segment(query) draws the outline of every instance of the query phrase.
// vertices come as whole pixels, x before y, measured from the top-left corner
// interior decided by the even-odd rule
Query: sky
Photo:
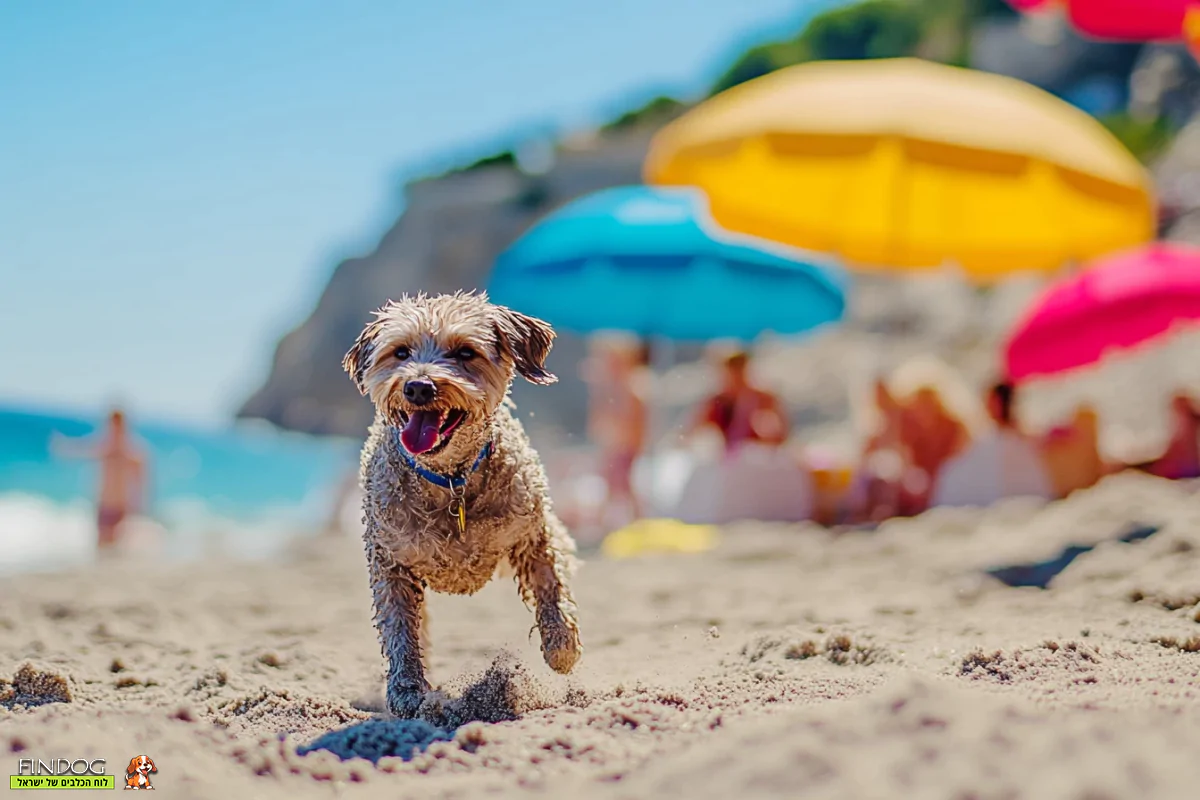
[[[484,155],[534,126],[584,127],[661,93],[695,94],[749,44],[793,31],[819,0],[437,0],[351,0],[214,0],[156,3],[133,0],[15,0],[0,5],[0,402],[93,412],[114,401],[158,419],[219,424],[265,378],[277,338],[308,315],[338,260],[368,251],[402,208],[402,176],[448,154]]]

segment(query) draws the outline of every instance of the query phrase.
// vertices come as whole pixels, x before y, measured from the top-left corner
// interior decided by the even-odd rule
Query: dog
[[[154,790],[149,774],[157,773],[157,769],[152,759],[146,755],[137,755],[131,759],[126,770],[126,783],[125,790]]]
[[[388,665],[386,687],[387,709],[398,718],[415,717],[430,686],[424,673],[427,644],[425,591],[474,595],[505,565],[513,572],[523,602],[534,611],[544,660],[556,672],[569,674],[582,654],[576,607],[568,583],[576,565],[574,541],[552,510],[545,471],[514,412],[509,392],[516,374],[536,385],[550,385],[558,379],[544,367],[556,334],[548,323],[489,302],[486,294],[460,292],[448,295],[406,295],[379,308],[344,357],[343,367],[377,411],[361,456],[360,481],[364,497],[364,545],[381,648]]]

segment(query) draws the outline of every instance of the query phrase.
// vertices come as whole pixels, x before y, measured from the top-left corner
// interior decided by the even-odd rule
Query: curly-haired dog
[[[547,323],[490,303],[483,294],[457,293],[452,295],[404,297],[379,309],[344,358],[343,366],[377,410],[362,454],[360,479],[364,492],[364,541],[382,650],[389,663],[386,694],[389,711],[400,717],[414,716],[429,686],[424,673],[424,590],[471,595],[487,584],[503,561],[512,566],[522,599],[535,610],[544,658],[551,669],[567,674],[582,653],[575,607],[567,582],[574,565],[574,542],[551,508],[544,470],[506,396],[516,372],[532,383],[546,385],[558,380],[543,366],[556,334]]]
[[[145,755],[138,755],[132,758],[126,770],[126,790],[154,790],[149,774],[157,773],[157,769],[152,759]]]

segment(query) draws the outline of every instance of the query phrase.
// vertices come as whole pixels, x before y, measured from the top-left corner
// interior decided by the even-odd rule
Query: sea
[[[150,501],[145,520],[134,526],[165,560],[188,559],[220,554],[251,559],[271,556],[298,537],[319,535],[329,525],[344,487],[353,475],[361,442],[282,432],[261,423],[211,429],[133,420],[132,429],[149,454]],[[94,461],[69,457],[51,442],[86,437],[96,432],[103,419],[0,405],[0,573],[52,570],[90,562],[96,557],[95,496],[99,472]]]

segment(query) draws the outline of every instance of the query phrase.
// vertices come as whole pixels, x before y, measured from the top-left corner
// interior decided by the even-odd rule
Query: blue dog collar
[[[464,488],[471,474],[475,473],[486,458],[490,456],[493,450],[493,442],[489,441],[481,450],[469,470],[459,476],[447,476],[426,469],[417,463],[415,459],[404,446],[402,442],[398,442],[400,446],[399,451],[406,464],[421,477],[431,484],[453,491]]]

